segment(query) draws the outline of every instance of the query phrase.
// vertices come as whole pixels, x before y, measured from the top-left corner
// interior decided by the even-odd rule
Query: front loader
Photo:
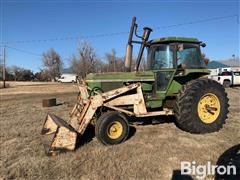
[[[95,135],[100,142],[106,145],[118,144],[124,141],[128,137],[129,131],[129,117],[134,117],[138,118],[147,117],[159,117],[169,115],[174,115],[176,125],[183,130],[192,133],[208,133],[217,131],[221,129],[227,118],[228,110],[228,99],[224,89],[221,85],[214,81],[206,78],[210,71],[206,68],[207,62],[202,59],[200,48],[206,45],[195,38],[173,37],[160,38],[148,41],[149,37],[152,30],[147,27],[143,28],[143,36],[138,36],[137,31],[136,17],[133,17],[126,52],[125,66],[126,72],[118,72],[95,74],[88,74],[86,78],[79,83],[79,95],[77,98],[77,102],[70,114],[70,119],[68,123],[55,115],[48,113],[42,129],[43,141],[47,153],[53,155],[65,150],[74,150],[76,147],[77,139],[82,137],[90,123],[94,124],[95,128]],[[132,59],[133,43],[139,43],[140,47],[134,71],[131,71],[132,67]],[[141,70],[141,60],[145,48],[148,50],[147,65],[147,69]],[[141,39],[141,41],[133,40],[134,32],[136,37]]]

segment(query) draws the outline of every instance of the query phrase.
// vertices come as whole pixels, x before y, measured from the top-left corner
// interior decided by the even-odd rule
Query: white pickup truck
[[[234,71],[228,72],[227,71],[225,72],[220,73],[222,74],[209,76],[209,78],[214,80],[221,84],[225,87],[228,87],[236,85],[240,85],[240,71],[238,71],[232,72]]]

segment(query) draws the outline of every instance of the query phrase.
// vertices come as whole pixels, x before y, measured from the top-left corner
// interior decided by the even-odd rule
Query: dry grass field
[[[48,112],[52,112],[64,119],[68,119],[68,113],[75,102],[78,91],[77,86],[72,84],[40,83],[29,83],[25,84],[15,84],[9,88],[5,89],[0,89],[1,96],[0,109],[1,115],[0,128],[0,143],[1,147],[0,166],[0,179],[176,179],[181,161],[194,161],[198,164],[204,165],[209,161],[215,165],[223,153],[230,148],[240,143],[240,87],[226,89],[230,100],[230,111],[228,120],[221,131],[214,133],[202,135],[195,135],[184,132],[176,127],[173,122],[167,122],[155,125],[145,125],[133,126],[131,136],[127,141],[122,144],[114,146],[103,146],[97,141],[95,137],[89,142],[80,147],[75,151],[62,154],[58,156],[50,157],[45,155],[41,140],[40,133],[45,116]],[[56,97],[59,106],[48,108],[42,108],[42,98]],[[209,175],[208,179],[215,178]]]

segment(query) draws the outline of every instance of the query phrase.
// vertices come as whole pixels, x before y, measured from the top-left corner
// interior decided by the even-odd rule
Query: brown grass
[[[47,157],[44,152],[40,137],[40,132],[44,118],[47,112],[52,112],[64,119],[68,119],[68,113],[72,107],[64,105],[48,108],[41,108],[41,99],[48,97],[56,97],[59,102],[75,102],[77,91],[77,87],[71,84],[32,84],[24,86],[15,85],[8,89],[1,89],[1,104],[0,108],[1,112],[0,131],[1,156],[0,161],[0,178],[7,179],[106,179],[134,179],[138,178],[157,179],[170,179],[173,174],[173,170],[180,170],[180,161],[184,160],[193,161],[203,165],[210,161],[214,164],[222,153],[229,148],[240,143],[240,125],[239,118],[240,114],[239,101],[239,88],[232,88],[227,90],[230,100],[230,113],[227,122],[222,130],[216,133],[201,135],[193,135],[180,130],[172,123],[164,123],[156,125],[135,126],[136,130],[135,134],[128,140],[122,144],[114,146],[103,146],[95,138],[90,142],[79,148],[75,152],[70,152],[54,157]]]

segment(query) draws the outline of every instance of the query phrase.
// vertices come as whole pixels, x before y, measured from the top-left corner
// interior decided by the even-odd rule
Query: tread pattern
[[[129,124],[126,118],[122,113],[115,111],[108,111],[100,116],[100,117],[97,121],[95,127],[95,135],[99,142],[100,142],[105,145],[119,144],[120,143],[124,141],[128,138],[129,130]],[[126,127],[125,128],[123,136],[118,139],[112,140],[107,137],[106,136],[106,126],[111,120],[112,116],[113,117],[119,116],[120,117],[122,121],[124,121]]]
[[[225,91],[224,87],[215,81],[210,79],[204,78],[200,78],[191,81],[184,85],[182,89],[177,96],[176,101],[174,107],[174,111],[176,118],[176,123],[181,129],[191,133],[205,133],[214,132],[220,130],[223,126],[227,117],[229,104],[228,103],[229,100]],[[221,106],[220,114],[218,118],[214,122],[210,124],[206,124],[201,121],[199,117],[197,112],[197,108],[198,102],[201,96],[206,92],[210,92],[216,94],[220,100]]]

